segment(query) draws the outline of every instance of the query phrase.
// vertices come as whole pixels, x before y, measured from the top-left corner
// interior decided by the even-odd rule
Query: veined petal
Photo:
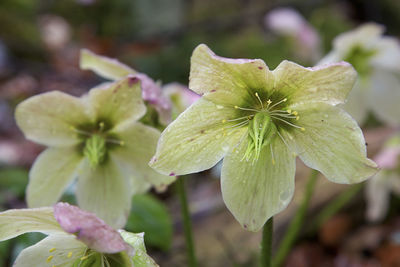
[[[300,115],[297,125],[304,127],[305,131],[298,129],[288,132],[282,133],[289,144],[293,144],[295,150],[306,165],[321,172],[330,180],[337,183],[358,183],[374,175],[377,171],[377,165],[371,160],[366,157],[366,150],[365,141],[361,130],[355,121],[342,109],[322,103],[308,103],[310,104],[298,105],[295,107]]]
[[[191,66],[189,88],[195,92],[201,95],[217,104],[232,106],[237,105],[247,105],[258,104],[258,99],[254,96],[257,91],[261,98],[266,91],[273,88],[273,77],[264,61],[257,59],[233,59],[221,57],[216,55],[205,45],[201,43],[194,51],[191,60]]]
[[[90,122],[90,118],[86,111],[86,104],[84,100],[58,91],[53,91],[34,96],[22,102],[17,106],[15,115],[17,123],[27,138],[35,142],[48,146],[54,146],[63,147],[74,145],[80,143],[79,134],[73,129],[77,125]]]
[[[135,252],[135,254],[133,258],[133,262],[135,267],[158,267],[158,266],[151,257],[147,254],[144,242],[144,233],[131,233],[120,229],[120,233],[123,239],[134,248]]]
[[[75,146],[71,148],[49,148],[40,154],[38,158],[35,161],[30,171],[29,177],[30,177],[27,189],[27,203],[29,207],[51,206],[57,202],[65,190],[71,183],[76,176],[76,171],[79,164],[83,158]]]
[[[157,150],[155,155],[150,163],[152,167],[161,173],[173,176],[196,172],[211,168],[225,155],[231,146],[237,143],[245,134],[247,127],[241,128],[235,128],[229,123],[225,124],[221,121],[237,118],[237,110],[216,105],[212,102],[205,99],[201,98],[185,111],[179,115],[177,119],[168,126],[162,133],[158,143]]]
[[[400,95],[400,75],[392,72],[388,72],[376,70],[372,76],[371,81],[372,85],[369,102],[375,114],[383,121],[387,123],[391,124],[395,126],[400,125],[400,109],[399,105]]]
[[[357,79],[357,73],[351,65],[345,62],[336,63],[309,68],[305,68],[295,63],[284,60],[273,72],[275,79],[275,91],[280,92],[287,97],[291,104],[317,102],[322,102],[334,105],[344,103],[347,96]]]
[[[234,216],[246,230],[255,231],[260,230],[268,219],[284,209],[288,204],[293,196],[294,188],[295,162],[295,157],[279,137],[275,137],[270,146],[265,146],[261,152],[260,157],[253,165],[253,160],[247,161],[243,159],[247,146],[247,142],[243,142],[237,147],[236,147],[224,158],[221,177],[221,186],[223,198],[225,203]]]
[[[84,255],[87,248],[83,243],[75,239],[73,235],[64,234],[50,235],[36,244],[23,250],[18,256],[13,266],[16,267],[47,266],[68,267],[73,266],[74,262]]]
[[[76,194],[78,203],[81,208],[96,214],[100,218],[115,229],[122,228],[125,224],[130,211],[132,192],[130,180],[127,178],[131,174],[127,173],[124,173],[124,169],[119,166],[116,160],[109,155],[109,158],[95,169],[92,169],[88,161],[84,162],[79,174]]]
[[[44,208],[26,209],[14,209],[5,211],[0,213],[0,241],[4,241],[28,232],[41,232],[46,234],[61,233],[65,233],[58,223],[54,217],[53,212],[53,208],[49,207],[42,207]]]
[[[123,141],[124,145],[116,148],[112,151],[113,157],[117,158],[119,162],[123,162],[126,163],[126,167],[130,167],[130,173],[133,178],[133,183],[132,185],[135,193],[141,193],[142,190],[137,190],[136,185],[138,182],[140,188],[143,182],[150,184],[157,187],[164,187],[174,181],[176,177],[163,175],[157,172],[150,167],[148,163],[156,150],[157,142],[160,136],[160,132],[156,129],[137,122],[130,124],[123,128],[117,129],[112,133],[119,137],[117,138],[122,141]]]
[[[92,89],[89,93],[89,101],[93,112],[98,121],[104,120],[105,123],[109,123],[113,126],[116,126],[121,123],[135,121],[142,117],[147,111],[142,99],[141,92],[140,79],[130,76],[117,82],[113,83],[108,88],[102,87]]]
[[[84,70],[90,70],[94,72],[98,75],[104,78],[112,80],[116,80],[121,79],[131,74],[136,74],[137,72],[131,68],[117,60],[103,56],[98,55],[86,49],[82,49],[80,55],[80,68]]]

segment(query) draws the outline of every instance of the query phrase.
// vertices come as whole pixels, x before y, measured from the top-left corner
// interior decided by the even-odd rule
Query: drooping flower
[[[302,15],[295,10],[290,8],[277,8],[269,12],[264,19],[265,26],[278,35],[281,36],[290,38],[293,44],[293,49],[296,56],[300,59],[315,63],[321,57],[321,41],[317,32],[302,16]]]
[[[391,192],[392,192],[400,196],[400,135],[395,135],[386,142],[382,150],[374,159],[378,165],[382,170],[368,181],[366,189],[367,207],[367,219],[371,221],[378,221],[384,218],[388,210]]]
[[[134,75],[140,79],[142,84],[142,95],[143,99],[150,107],[155,109],[158,115],[159,122],[164,126],[171,122],[171,103],[168,97],[164,95],[160,83],[156,82],[145,74],[137,72],[137,71],[122,63],[117,60],[103,56],[100,56],[86,49],[81,49],[80,66],[82,70],[91,70],[103,78],[115,81],[125,78],[128,75]]]
[[[359,77],[353,90],[350,92],[348,100],[344,106],[345,110],[349,112],[360,124],[364,123],[367,117],[368,111],[373,111],[376,116],[384,122],[397,125],[400,114],[400,110],[398,104],[400,97],[400,46],[398,40],[392,37],[383,36],[384,27],[380,25],[372,23],[368,23],[362,25],[354,30],[342,34],[335,38],[333,44],[333,50],[325,57],[320,62],[320,64],[333,63],[343,60],[352,64],[359,74]]]
[[[253,231],[259,230],[269,218],[284,209],[291,200],[294,189],[295,159],[297,154],[310,167],[318,170],[335,183],[356,183],[364,180],[376,173],[376,164],[367,158],[364,137],[357,123],[345,112],[334,105],[343,103],[356,78],[356,73],[350,65],[344,62],[313,68],[305,68],[288,61],[283,61],[274,71],[270,71],[263,60],[233,59],[216,56],[206,45],[199,45],[192,54],[189,88],[203,96],[168,126],[162,134],[157,147],[157,151],[149,165],[164,174],[179,175],[201,171],[212,167],[224,157],[221,178],[223,199],[228,208],[244,228]]]
[[[163,187],[172,182],[175,178],[161,175],[150,168],[147,164],[155,150],[160,133],[157,129],[145,125],[137,121],[147,112],[141,96],[140,78],[128,76],[124,79],[92,89],[88,94],[79,98],[60,92],[54,91],[34,96],[20,103],[16,109],[16,122],[28,139],[49,147],[41,153],[34,163],[30,172],[30,178],[27,190],[27,202],[29,207],[38,207],[52,205],[57,202],[68,186],[77,178],[76,195],[79,206],[86,210],[93,212],[113,227],[119,228],[125,225],[130,209],[132,195],[146,191],[153,185],[157,187]]]
[[[79,209],[66,203],[58,203],[53,207],[47,207],[28,209],[17,209],[0,212],[0,241],[7,240],[28,232],[40,232],[48,235],[46,238],[34,245],[23,250],[16,259],[13,266],[18,267],[45,266],[52,267],[72,266],[91,267],[130,267],[153,267],[158,266],[147,254],[144,246],[143,233],[135,234],[120,230],[115,230],[93,214]]]

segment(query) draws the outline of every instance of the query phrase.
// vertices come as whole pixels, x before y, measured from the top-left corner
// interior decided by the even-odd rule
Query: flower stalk
[[[180,177],[177,181],[177,188],[181,206],[182,217],[185,237],[186,244],[186,248],[188,260],[188,266],[191,267],[196,267],[197,265],[197,259],[195,254],[195,250],[193,238],[192,226],[189,208],[186,193],[184,177]]]
[[[261,244],[261,259],[260,266],[263,267],[271,267],[272,259],[272,251],[273,231],[273,217],[271,217],[266,223],[263,228],[263,232]]]

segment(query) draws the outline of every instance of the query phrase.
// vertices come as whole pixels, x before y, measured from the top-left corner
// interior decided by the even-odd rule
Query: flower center
[[[298,130],[305,131],[305,128],[297,125],[297,122],[300,118],[298,112],[287,108],[287,98],[283,98],[277,101],[272,101],[271,98],[267,98],[267,101],[263,101],[257,92],[254,95],[254,96],[258,104],[251,108],[245,107],[234,106],[235,109],[243,111],[245,116],[239,116],[238,118],[221,120],[223,121],[221,122],[230,126],[224,128],[226,129],[239,128],[247,125],[248,129],[247,134],[247,139],[248,145],[243,159],[250,160],[253,156],[253,163],[257,161],[263,148],[269,145],[272,153],[271,141],[278,135],[286,145],[286,143],[279,131],[282,128],[290,129],[290,128]],[[273,154],[272,155],[272,163],[275,164]],[[227,123],[232,123],[235,122],[234,126]]]
[[[357,45],[352,48],[344,58],[344,61],[350,62],[360,75],[361,77],[365,77],[366,76],[370,73],[371,69],[371,67],[369,63],[371,58],[376,52],[375,50],[367,49],[359,45]]]

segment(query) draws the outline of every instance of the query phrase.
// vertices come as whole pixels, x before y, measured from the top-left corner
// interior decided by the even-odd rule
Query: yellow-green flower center
[[[344,61],[351,63],[360,75],[362,77],[364,77],[370,74],[371,68],[372,68],[370,62],[371,57],[376,54],[376,50],[367,49],[359,45],[356,45],[350,50],[344,58]]]
[[[107,149],[106,146],[106,139],[102,136],[98,134],[93,134],[93,135],[86,139],[83,151],[84,156],[88,159],[90,164],[93,169],[103,162],[106,156]]]

